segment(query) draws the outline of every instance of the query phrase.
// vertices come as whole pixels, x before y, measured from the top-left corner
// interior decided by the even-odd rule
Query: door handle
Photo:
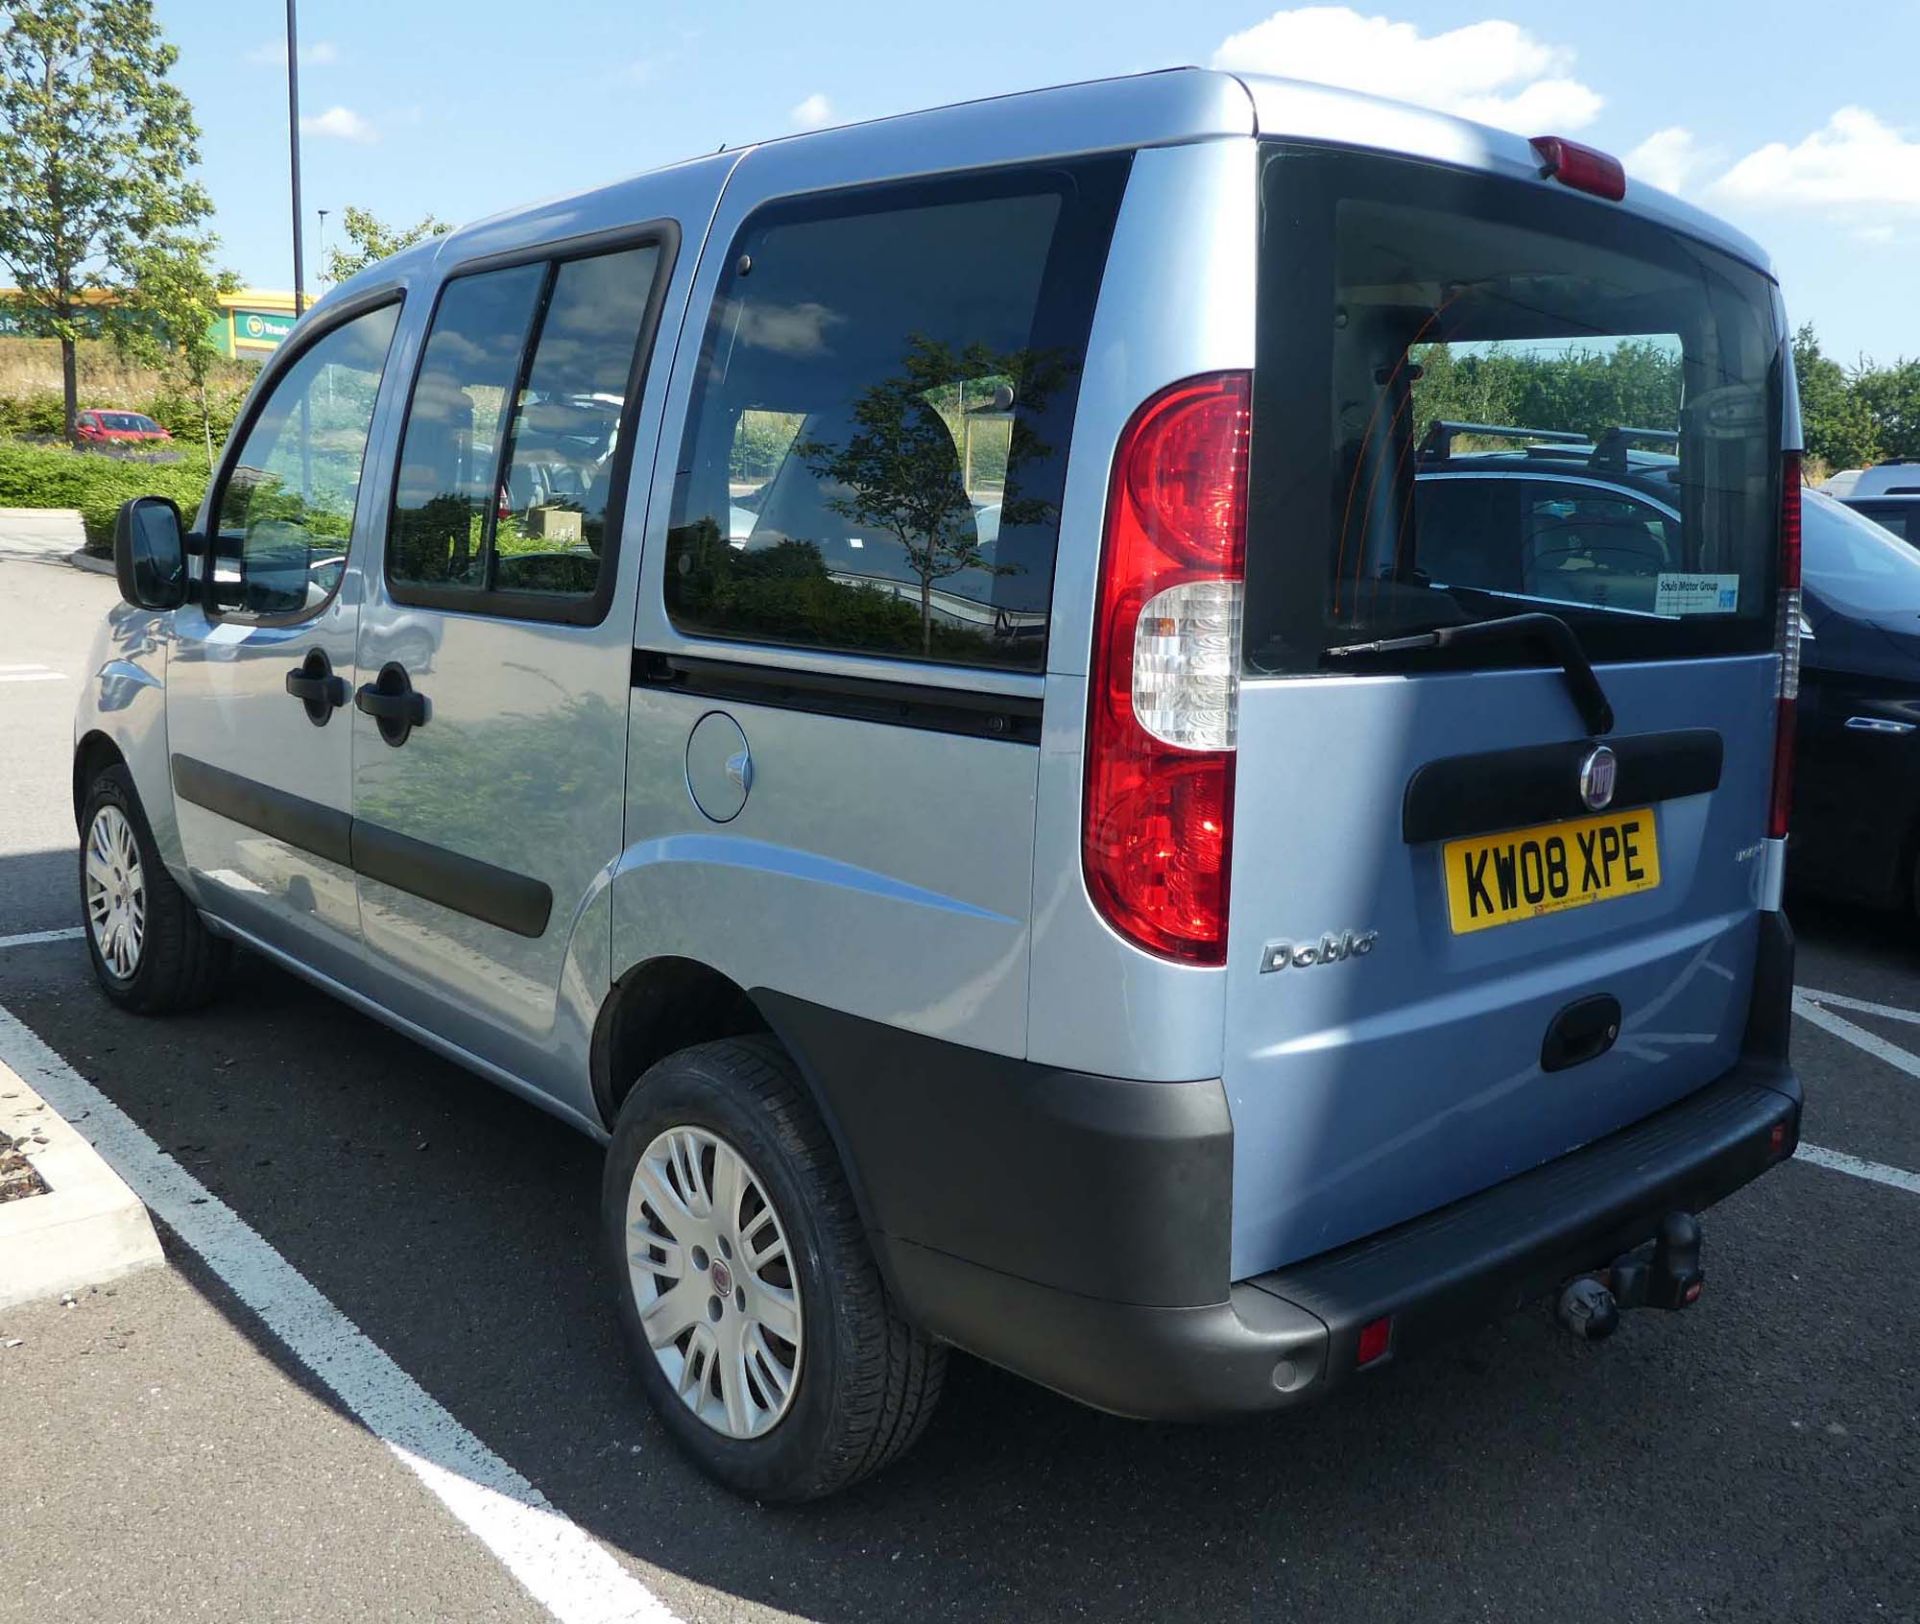
[[[328,655],[324,649],[314,648],[309,651],[300,666],[287,673],[284,679],[286,692],[301,701],[311,722],[318,726],[324,726],[334,710],[346,705],[350,688],[346,679],[333,673]]]
[[[374,682],[361,686],[353,696],[356,708],[376,721],[382,737],[387,743],[396,747],[404,743],[413,729],[427,725],[433,712],[428,696],[414,690],[404,666],[391,662],[382,668]]]

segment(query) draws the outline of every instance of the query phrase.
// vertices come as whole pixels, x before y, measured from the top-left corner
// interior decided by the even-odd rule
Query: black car
[[[1788,858],[1788,882],[1797,890],[1885,908],[1920,908],[1920,554],[1847,505],[1812,491],[1803,493],[1803,629],[1796,785]]]

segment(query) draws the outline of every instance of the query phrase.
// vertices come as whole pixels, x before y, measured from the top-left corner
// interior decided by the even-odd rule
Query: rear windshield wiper
[[[1538,648],[1552,655],[1563,671],[1573,700],[1591,736],[1610,733],[1615,720],[1610,702],[1576,635],[1563,619],[1543,611],[1443,627],[1420,633],[1327,648],[1328,657],[1347,658],[1422,650],[1441,650],[1479,645]]]

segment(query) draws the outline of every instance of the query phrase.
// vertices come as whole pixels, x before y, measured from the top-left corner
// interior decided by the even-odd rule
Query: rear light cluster
[[[1782,659],[1778,699],[1768,837],[1781,840],[1787,837],[1792,798],[1797,701],[1800,674],[1802,461],[1800,452],[1786,452],[1783,458],[1781,508],[1779,526],[1779,622],[1777,643]]]
[[[1244,371],[1188,379],[1153,396],[1128,421],[1116,455],[1104,535],[1094,639],[1082,859],[1090,895],[1113,928],[1149,951],[1186,964],[1219,965],[1225,960],[1242,624],[1251,380]]]

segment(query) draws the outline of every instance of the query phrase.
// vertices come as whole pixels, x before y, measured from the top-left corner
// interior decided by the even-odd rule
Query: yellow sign
[[[1534,826],[1496,835],[1449,841],[1443,851],[1450,925],[1457,935],[1655,889],[1661,878],[1653,810],[1643,809]]]

